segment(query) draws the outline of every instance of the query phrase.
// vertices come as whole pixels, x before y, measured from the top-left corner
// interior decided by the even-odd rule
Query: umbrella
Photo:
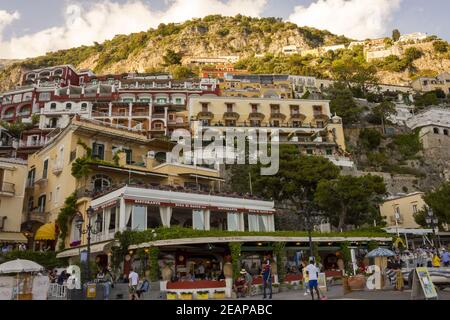
[[[0,264],[0,274],[12,273],[16,273],[37,272],[41,271],[45,268],[35,262],[28,260],[17,259],[17,260],[10,261],[2,264]]]
[[[367,257],[371,258],[376,257],[389,257],[396,256],[396,254],[390,250],[383,248],[378,248],[373,250],[367,254]]]

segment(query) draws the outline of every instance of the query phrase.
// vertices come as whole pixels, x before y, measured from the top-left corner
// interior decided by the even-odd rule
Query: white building
[[[417,32],[415,33],[401,35],[399,39],[399,42],[407,42],[411,41],[416,42],[424,40],[427,38],[427,34],[421,32]]]

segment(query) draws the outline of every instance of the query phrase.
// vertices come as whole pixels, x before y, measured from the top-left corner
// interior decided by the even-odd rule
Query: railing
[[[49,218],[48,220],[49,213],[42,211],[42,212],[38,209],[28,213],[28,220],[31,221],[36,221],[44,224],[48,222]]]
[[[152,114],[152,118],[157,119],[165,119],[165,114]]]
[[[65,299],[67,296],[67,285],[63,284],[64,285],[60,285],[56,283],[52,283],[49,285],[48,296],[49,297],[59,299]]]
[[[109,113],[103,112],[93,111],[92,114],[93,117],[109,117]]]
[[[39,147],[45,145],[45,140],[40,140],[38,141],[20,141],[19,143],[19,147]]]
[[[133,112],[132,115],[134,117],[148,117],[149,115],[149,113],[147,112]]]
[[[125,117],[129,116],[129,113],[127,112],[112,112],[111,115],[114,116],[120,116]]]
[[[9,119],[14,117],[14,114],[5,114],[4,116],[3,114],[3,119]]]
[[[9,193],[13,195],[15,194],[15,184],[6,182],[2,182],[4,183],[0,184],[0,192]]]
[[[53,162],[52,171],[55,174],[61,173],[63,170],[64,166],[63,161],[59,160],[57,160]]]
[[[234,128],[271,128],[275,129],[280,128],[301,129],[317,129],[317,127],[310,124],[292,125],[294,124],[281,124],[277,126],[275,126],[268,124],[262,124],[259,126],[252,126],[250,122],[250,121],[246,122],[237,122],[233,125],[217,124],[206,126],[203,127],[213,128],[216,127],[221,127],[225,128],[229,127]]]

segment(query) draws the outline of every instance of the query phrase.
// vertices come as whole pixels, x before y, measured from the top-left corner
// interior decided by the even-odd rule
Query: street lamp
[[[80,237],[82,233],[83,234],[87,234],[87,260],[86,258],[87,266],[87,276],[86,278],[89,282],[91,273],[90,270],[90,256],[91,234],[95,235],[101,233],[101,229],[103,221],[102,217],[99,214],[95,222],[95,230],[91,223],[91,218],[93,217],[95,210],[91,207],[89,207],[86,212],[87,216],[87,226],[85,230],[83,230],[84,220],[81,214],[79,214],[75,221],[76,225],[80,232]]]
[[[433,247],[435,247],[436,232],[435,229],[439,222],[438,218],[435,216],[432,208],[428,208],[427,212],[427,216],[425,218],[427,225],[431,226],[431,227],[433,231]],[[439,246],[440,244],[440,238],[439,240]]]
[[[303,203],[304,205],[304,209],[305,210],[301,211],[305,213],[305,222],[308,233],[309,243],[310,257],[314,257],[313,250],[312,235],[312,231],[314,227],[314,223],[313,218],[314,218],[320,215],[320,211],[318,211],[313,208],[312,207],[312,203],[309,201],[304,201]]]

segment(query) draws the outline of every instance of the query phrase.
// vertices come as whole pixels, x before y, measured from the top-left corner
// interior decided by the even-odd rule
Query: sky
[[[40,0],[0,0],[0,59],[21,59],[41,55],[47,52],[100,42],[112,38],[117,34],[127,34],[146,30],[156,27],[161,23],[178,22],[211,14],[233,15],[240,14],[256,17],[280,17],[284,20],[293,22],[301,26],[309,26],[328,30],[339,35],[343,34],[354,39],[362,39],[389,36],[396,27],[403,33],[422,32],[450,40],[450,20],[448,16],[450,9],[450,1],[446,0],[226,0]]]

